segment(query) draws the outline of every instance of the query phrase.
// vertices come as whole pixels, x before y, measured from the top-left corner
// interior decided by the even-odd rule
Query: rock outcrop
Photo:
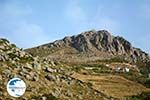
[[[139,49],[136,48],[132,46],[132,44],[122,37],[118,36],[116,36],[116,37],[112,35],[107,31],[106,30],[94,31],[93,30],[91,31],[84,32],[76,36],[66,37],[64,39],[60,40],[58,40],[54,42],[39,46],[38,48],[56,48],[69,47],[74,48],[80,53],[95,54],[96,56],[98,51],[99,52],[107,53],[116,57],[117,56],[121,56],[127,60],[133,62],[141,61],[145,61],[149,60],[149,58],[148,54]]]

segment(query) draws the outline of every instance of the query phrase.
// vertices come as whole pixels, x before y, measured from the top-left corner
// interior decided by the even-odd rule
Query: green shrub
[[[45,100],[58,100],[56,97],[51,94],[45,94],[42,96],[48,98]],[[41,100],[42,100],[41,97],[37,96],[33,96],[32,99]]]
[[[145,79],[144,84],[146,87],[150,88],[150,79]]]
[[[72,70],[76,72],[77,72],[81,71],[81,67],[77,66],[78,67],[73,67]]]
[[[118,57],[114,57],[110,59],[101,60],[97,60],[97,62],[107,62],[108,63],[117,62],[124,63],[122,62],[128,63],[128,61],[123,58],[125,57],[116,56]]]
[[[110,58],[110,62],[120,62],[121,63],[126,62],[127,64],[128,60],[127,62],[123,57],[115,57],[111,59]]]
[[[3,41],[9,43],[9,41],[7,39],[1,38],[0,39]]]
[[[16,45],[15,44],[11,44],[12,47],[16,48]]]
[[[10,58],[14,58],[18,56],[13,53],[10,53],[8,54]]]
[[[147,79],[148,77],[149,72],[150,74],[150,62],[144,62],[146,63],[142,62],[137,62],[137,66],[139,67],[140,71],[140,73],[146,77]]]
[[[150,100],[150,92],[142,92],[140,95],[128,97],[128,99],[126,100]]]

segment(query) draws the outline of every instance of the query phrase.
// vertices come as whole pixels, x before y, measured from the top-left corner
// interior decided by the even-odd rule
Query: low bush
[[[127,97],[129,98],[126,100],[150,100],[150,92],[142,92],[142,93],[136,96]]]

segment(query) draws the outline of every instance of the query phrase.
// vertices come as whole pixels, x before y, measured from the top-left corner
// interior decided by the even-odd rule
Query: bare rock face
[[[96,53],[97,51],[100,52],[109,53],[111,55],[118,56],[122,56],[130,61],[134,61],[135,62],[139,60],[145,61],[150,59],[149,58],[148,54],[137,48],[133,47],[131,43],[122,37],[118,36],[114,37],[116,36],[110,35],[112,34],[105,30],[95,31],[94,30],[90,31],[84,32],[78,35],[69,37],[65,37],[64,39],[55,41],[56,42],[46,44],[39,47],[44,48],[51,48],[55,47],[59,48],[64,47],[69,47],[74,48],[80,53]]]

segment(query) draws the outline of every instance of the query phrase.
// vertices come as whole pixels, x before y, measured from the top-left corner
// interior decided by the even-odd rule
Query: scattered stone
[[[0,49],[5,50],[5,49],[4,45],[0,45]]]
[[[28,63],[26,63],[26,68],[33,69],[33,67]]]
[[[44,96],[43,98],[42,96],[42,100],[47,100],[47,97]]]
[[[45,77],[47,80],[52,81],[56,80],[55,76],[50,74],[46,75]]]
[[[54,92],[52,92],[52,95],[56,97],[57,97],[61,94],[61,90],[59,88],[55,88]]]
[[[39,80],[39,76],[35,73],[34,72],[30,72],[30,73],[26,75],[26,79],[30,80],[31,81],[38,81]]]
[[[11,71],[7,69],[5,70],[1,73],[7,76],[9,76],[11,73]]]
[[[3,96],[3,92],[1,90],[0,92],[0,96]]]
[[[51,65],[54,66],[55,66],[55,65],[54,61],[51,61]]]
[[[21,56],[19,57],[23,57],[27,54],[26,53],[22,51],[22,53],[21,51],[19,55]]]
[[[32,66],[34,69],[41,70],[41,65],[37,62],[35,60],[32,64]]]
[[[51,72],[56,72],[56,69],[53,69],[49,67],[46,67],[45,71],[48,72],[53,73]]]

